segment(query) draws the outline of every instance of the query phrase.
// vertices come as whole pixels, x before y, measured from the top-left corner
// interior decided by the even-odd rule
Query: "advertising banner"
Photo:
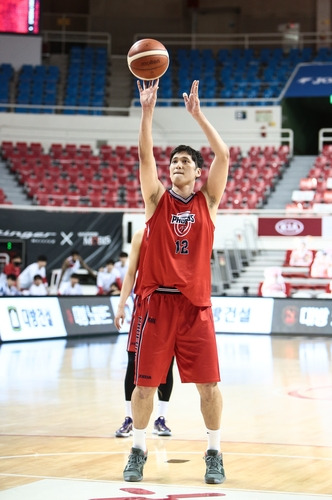
[[[272,326],[272,331],[277,333],[317,335],[327,334],[332,335],[332,301],[328,299],[327,300],[319,299],[312,300],[304,299],[275,299]]]
[[[116,312],[117,303],[119,299],[118,297],[100,296],[95,297],[91,296],[81,296],[77,297],[59,297],[59,301],[64,323],[68,336],[118,333],[118,331],[114,323],[114,316]],[[128,317],[121,330],[121,334],[129,331],[130,320],[132,311],[132,299],[128,299]]]
[[[332,63],[316,63],[306,64],[304,63],[299,65],[287,89],[284,97],[322,97],[331,95],[332,81]]]
[[[32,211],[7,209],[0,209],[0,240],[14,241],[23,240],[26,255],[22,255],[25,266],[36,261],[39,255],[46,255],[48,261],[46,274],[50,274],[53,269],[60,268],[65,258],[69,256],[74,249],[78,251],[89,266],[96,270],[111,258],[116,259],[122,249],[122,213],[90,212],[63,212],[49,211],[41,209]]]
[[[258,218],[258,236],[278,236],[276,237],[291,236],[293,237],[298,236],[322,236],[322,218]]]
[[[65,337],[67,334],[57,297],[38,297],[38,300],[34,297],[2,297],[0,301],[0,315],[1,319],[0,326],[0,337],[1,341],[10,341],[34,339]]]
[[[114,318],[117,308],[119,297],[98,296],[86,296],[68,297],[0,297],[0,338],[1,342],[11,341],[83,336],[128,334],[133,308],[133,302],[132,297],[128,298],[125,322],[119,333],[115,326]],[[241,297],[213,296],[212,301],[212,310],[216,334],[250,334],[267,335],[274,334],[327,335],[332,336],[332,301],[328,299],[306,299],[250,297]]]
[[[212,308],[216,333],[237,333],[270,334],[272,330],[273,299],[271,298],[232,297],[212,297]]]

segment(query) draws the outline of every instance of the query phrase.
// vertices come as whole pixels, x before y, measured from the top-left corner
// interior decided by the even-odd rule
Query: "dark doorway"
[[[282,128],[291,128],[294,132],[294,155],[316,155],[319,153],[318,148],[318,142],[319,130],[323,128],[330,128],[332,125],[332,105],[330,102],[330,97],[317,97],[285,98],[282,102]]]

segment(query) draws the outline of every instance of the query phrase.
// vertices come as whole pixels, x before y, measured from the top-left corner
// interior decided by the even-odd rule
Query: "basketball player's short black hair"
[[[174,155],[180,152],[185,152],[190,155],[198,168],[203,168],[204,162],[204,160],[200,152],[201,151],[196,150],[189,146],[185,145],[180,145],[173,149],[173,150],[170,155],[170,162],[171,162]]]

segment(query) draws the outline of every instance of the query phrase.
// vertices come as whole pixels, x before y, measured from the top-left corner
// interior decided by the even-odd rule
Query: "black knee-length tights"
[[[125,379],[124,385],[125,389],[125,397],[126,401],[130,401],[132,393],[135,387],[134,380],[135,358],[135,352],[128,352],[128,361]],[[172,359],[165,383],[159,385],[158,390],[158,397],[160,401],[169,402],[173,386],[173,365],[174,357]]]

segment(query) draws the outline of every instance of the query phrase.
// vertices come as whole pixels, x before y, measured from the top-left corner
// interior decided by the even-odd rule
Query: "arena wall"
[[[137,144],[141,111],[139,107],[130,107],[128,116],[85,116],[79,115],[45,114],[0,113],[0,136],[1,140],[36,142],[41,142],[46,150],[53,143],[62,143],[89,144],[96,149],[102,142],[112,145],[120,144],[128,146]],[[205,107],[204,111],[207,116],[216,127],[229,146],[241,146],[244,152],[253,144],[260,145],[274,145],[280,143],[281,118],[281,106],[238,107],[225,106],[227,107]],[[154,143],[164,147],[188,142],[191,146],[198,148],[206,144],[200,129],[184,108],[156,108],[154,118]]]

